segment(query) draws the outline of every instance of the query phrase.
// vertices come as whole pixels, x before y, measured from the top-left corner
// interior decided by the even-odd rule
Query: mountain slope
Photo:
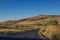
[[[60,23],[60,16],[58,15],[38,15],[40,16],[36,16],[29,18],[18,20],[14,20],[10,21],[0,22],[0,28],[15,28],[13,29],[20,28],[24,28],[22,27],[29,28],[39,28],[39,26],[40,26],[46,22],[46,21],[50,19],[50,20],[54,20],[53,19],[58,21],[59,25]]]
[[[43,36],[45,36],[50,39],[53,40],[60,40],[60,15],[38,15],[40,16],[36,16],[29,18],[18,20],[14,20],[10,21],[0,22],[0,34],[2,32],[7,33],[5,32],[9,33],[7,32],[14,32],[12,33],[16,32],[20,32],[28,30],[35,30],[40,29],[38,33]],[[48,21],[49,21],[49,22],[48,23]]]

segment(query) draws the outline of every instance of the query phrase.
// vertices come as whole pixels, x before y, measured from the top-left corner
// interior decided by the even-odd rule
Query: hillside
[[[37,28],[37,29],[48,20],[51,19],[49,20],[53,20],[53,19],[58,21],[58,24],[60,24],[60,16],[58,15],[38,15],[40,16],[36,16],[29,18],[17,20],[8,21],[2,22],[0,22],[0,28],[5,28],[3,29],[7,28],[11,29],[10,28],[12,29],[21,28],[32,28],[30,29],[34,28],[33,29]]]
[[[2,22],[0,22],[0,29],[28,29],[26,30],[31,29],[39,29],[42,25],[43,24],[48,20],[50,19],[51,20],[57,20],[59,25],[60,23],[60,16],[58,15],[38,15],[40,16],[36,16],[29,18],[17,20],[8,21]]]
[[[52,40],[60,40],[60,15],[39,15],[37,16],[36,16],[29,18],[17,20],[6,21],[4,22],[0,22],[0,33],[4,33],[2,32],[6,33],[13,32],[22,32],[28,30],[35,30],[39,29],[38,33],[40,36],[41,34],[43,38],[44,36]]]

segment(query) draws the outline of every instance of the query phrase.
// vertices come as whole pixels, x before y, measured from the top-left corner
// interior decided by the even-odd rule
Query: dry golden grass
[[[0,32],[21,32],[23,30],[17,29],[0,29]]]
[[[53,35],[55,37],[55,34],[57,38],[55,39],[58,39],[60,40],[60,37],[59,39],[60,36],[60,27],[53,25],[51,25],[44,29],[45,31],[41,33],[50,39],[52,40],[53,39],[54,40]],[[58,36],[58,35],[59,35],[59,36]]]
[[[47,36],[48,38],[53,39],[53,36],[59,35],[60,32],[60,16],[36,16],[31,18],[23,19],[21,20],[6,21],[6,22],[2,22],[0,23],[0,27],[3,26],[3,28],[2,29],[0,28],[0,32],[21,32],[21,31],[25,31],[26,30],[40,29],[40,32],[42,32],[43,35]],[[49,25],[49,26],[44,26],[43,28],[40,29],[41,26],[40,24],[43,24],[46,23],[47,21],[49,21],[49,20],[57,20],[58,23],[57,26],[55,25],[56,23],[54,23],[55,21],[53,23],[50,21],[50,23],[49,22],[46,25]],[[8,29],[7,27],[11,28],[11,29]],[[51,24],[54,24],[54,25],[51,25]],[[5,29],[3,29],[4,27]],[[59,38],[60,36],[58,37]],[[58,24],[59,24],[59,25]],[[6,28],[5,27],[6,27]],[[43,31],[43,32],[42,32]],[[57,34],[56,33],[57,33]]]

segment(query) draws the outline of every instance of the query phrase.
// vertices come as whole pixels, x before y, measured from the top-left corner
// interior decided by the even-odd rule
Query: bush
[[[41,33],[45,32],[46,28],[45,26],[42,26],[39,31],[39,33]]]
[[[46,23],[46,25],[57,25],[59,23],[55,20],[48,20]]]
[[[57,34],[52,35],[52,40],[60,40],[60,33],[55,33]]]

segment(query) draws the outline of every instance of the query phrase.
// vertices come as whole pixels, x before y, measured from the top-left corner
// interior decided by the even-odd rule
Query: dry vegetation
[[[0,22],[0,32],[19,32],[27,30],[40,29],[39,32],[39,34],[42,34],[49,38],[49,39],[54,40],[60,40],[60,16],[52,15],[41,15],[43,16],[40,15],[38,16],[33,17],[20,20],[16,20],[10,21]]]
[[[50,20],[48,21],[43,25],[39,31],[39,34],[42,34],[51,40],[60,40],[60,27],[57,21],[55,20]]]

